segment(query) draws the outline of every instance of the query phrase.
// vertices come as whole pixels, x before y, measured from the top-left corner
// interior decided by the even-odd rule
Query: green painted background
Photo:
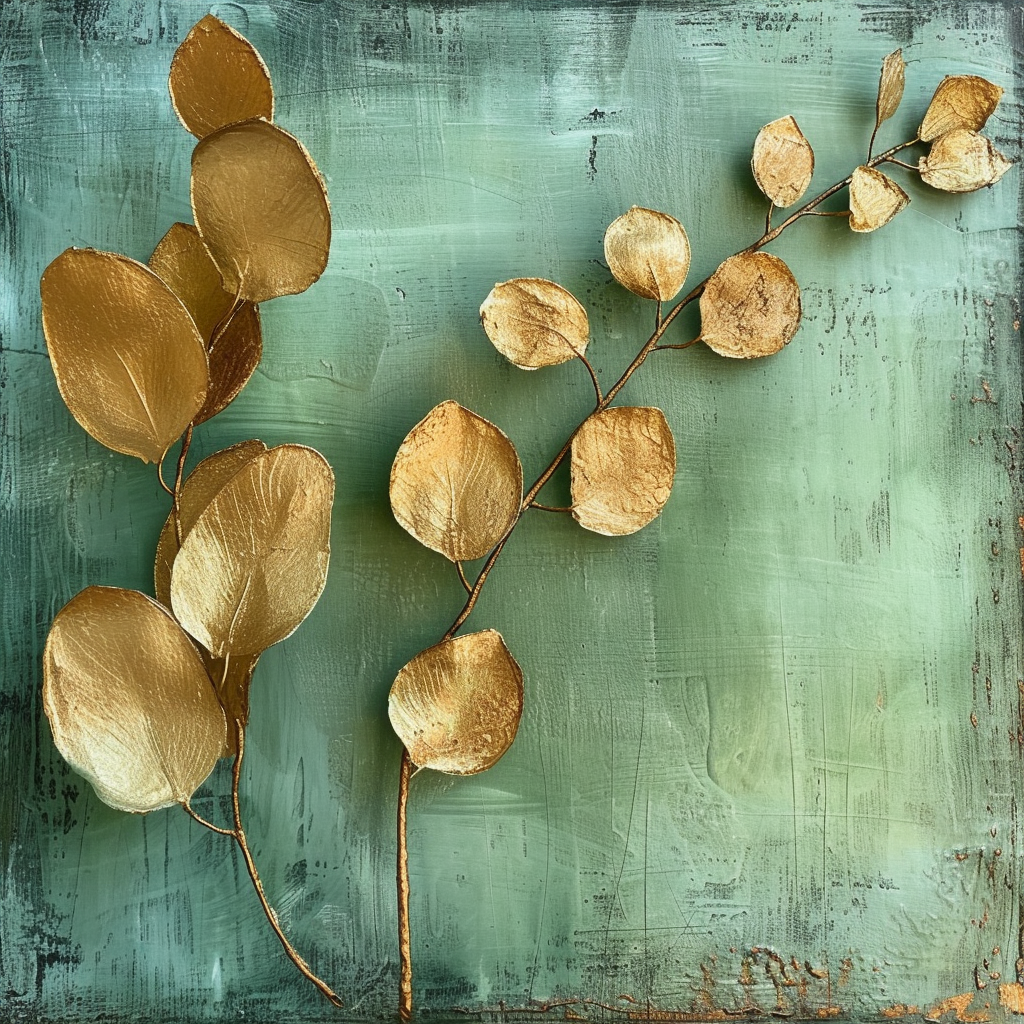
[[[424,774],[413,781],[410,834],[417,1003],[438,1011],[577,996],[610,1002],[623,993],[661,1008],[775,1006],[763,946],[790,961],[789,1006],[800,1015],[834,1004],[854,1018],[973,991],[978,1012],[1017,974],[1021,771],[1020,423],[1018,170],[993,190],[961,198],[932,193],[898,169],[913,205],[877,236],[853,236],[839,219],[804,221],[775,245],[804,287],[804,326],[783,355],[750,365],[724,361],[702,348],[654,357],[622,397],[665,409],[679,446],[676,490],[662,517],[637,536],[611,542],[556,516],[528,516],[498,567],[472,621],[500,629],[526,673],[526,714],[514,748],[490,773],[463,781]],[[588,408],[591,386],[577,364],[527,375],[504,362],[479,330],[477,308],[495,281],[526,275],[556,278],[589,306],[596,366],[611,382],[647,335],[653,311],[615,285],[601,261],[603,227],[635,202],[678,215],[691,235],[694,282],[759,234],[764,212],[747,164],[760,125],[792,112],[815,147],[821,188],[864,159],[880,58],[900,44],[909,62],[906,101],[881,141],[909,138],[943,73],[979,72],[1009,90],[988,131],[1007,155],[1019,156],[1022,7],[999,3],[361,4],[294,0],[213,7],[257,44],[275,77],[278,122],[305,141],[328,179],[336,226],[329,270],[310,292],[264,306],[265,363],[239,401],[196,435],[197,456],[252,436],[319,447],[338,474],[331,573],[324,599],[298,633],[263,657],[256,679],[244,794],[249,832],[271,898],[295,942],[359,1017],[385,1017],[395,1006],[394,794],[400,750],[386,723],[386,692],[398,668],[441,634],[462,602],[454,571],[395,525],[387,501],[388,468],[403,435],[432,405],[450,396],[494,421],[514,439],[531,480]],[[93,245],[145,259],[171,222],[186,219],[191,139],[173,119],[164,84],[173,49],[207,6],[146,0],[15,0],[0,5],[0,131],[3,137],[0,398],[3,672],[0,691],[0,1020],[328,1020],[328,1008],[281,957],[229,844],[170,811],[137,818],[107,809],[56,754],[39,700],[41,650],[52,615],[85,584],[151,587],[151,555],[168,506],[151,468],[101,448],[72,421],[59,399],[39,329],[38,276],[63,247]],[[219,816],[227,780],[216,774],[199,805]]]

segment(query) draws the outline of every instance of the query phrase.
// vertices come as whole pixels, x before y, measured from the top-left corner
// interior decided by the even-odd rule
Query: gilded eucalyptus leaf
[[[328,566],[330,518],[334,489],[334,474],[321,454],[300,445],[283,445],[257,455],[232,476],[197,517],[172,565],[171,601],[174,614],[185,629],[215,657],[255,655],[290,635],[311,611],[325,586]]]
[[[396,520],[421,543],[455,562],[485,556],[513,525],[520,512],[523,485],[521,464],[513,444],[498,427],[452,401],[444,401],[429,412],[408,434],[396,454],[390,477],[390,500]]]
[[[918,133],[921,141],[928,142],[957,129],[980,131],[994,111],[1003,94],[1003,89],[981,77],[972,75],[945,76],[936,89]]]
[[[325,184],[307,151],[293,136],[265,120],[255,119],[225,126],[201,139],[192,155],[191,197],[194,221],[229,293],[255,303],[304,290],[319,278],[327,264],[331,232],[331,219]]]
[[[422,652],[402,668],[394,682],[389,697],[389,716],[393,727],[415,765],[454,775],[473,775],[492,767],[515,739],[523,708],[523,674],[498,632],[490,629],[446,640]]]
[[[244,301],[233,313],[225,325],[212,339],[208,353],[211,380],[206,401],[194,420],[196,424],[202,423],[222,411],[239,395],[258,367],[262,357],[262,337],[261,320],[258,305]]]
[[[871,232],[885,225],[910,202],[910,198],[896,182],[875,168],[860,165],[852,173],[849,189],[851,214],[849,223],[852,230],[858,232]]]
[[[814,156],[812,148],[791,115],[787,115],[764,126],[759,132],[755,140],[751,165],[756,184],[776,207],[784,208],[793,204],[804,194],[810,183],[814,168]]]
[[[676,468],[676,456],[673,436],[662,410],[651,407],[612,407],[591,415],[579,429],[571,445],[571,485],[572,515],[584,528],[608,536],[628,535],[642,529],[660,513],[670,496]]]
[[[44,651],[43,703],[57,746],[65,759],[93,785],[102,800],[116,809],[141,813],[186,801],[208,776],[225,747],[226,720],[198,651],[166,609],[139,592],[117,588],[89,587],[66,604],[53,621]]]
[[[958,193],[970,192],[997,183],[1012,165],[992,144],[988,138],[968,129],[954,129],[935,140],[928,154],[919,160],[919,169],[922,180],[934,188],[947,192]]]
[[[725,260],[710,278],[700,298],[701,339],[719,355],[735,358],[755,358],[773,354],[781,350],[794,336],[799,326],[801,314],[800,289],[788,266],[778,257],[762,251],[740,253]]]
[[[481,324],[494,347],[518,367],[529,370],[560,364],[583,354],[589,341],[589,325],[586,310],[569,291],[550,281],[534,278],[518,278],[495,285],[480,308]]]
[[[671,300],[680,290],[687,276],[691,255],[688,238],[682,224],[668,214],[635,206],[610,224],[604,237],[604,249],[606,261],[615,279],[632,292],[646,298],[663,301]]]
[[[876,131],[883,122],[891,118],[898,109],[904,92],[905,78],[905,62],[902,57],[902,50],[898,49],[885,57],[882,64],[876,102]]]
[[[200,139],[225,125],[259,117],[272,121],[274,100],[269,72],[261,56],[248,40],[215,16],[208,14],[191,29],[174,54],[169,75],[169,89],[173,108],[186,129]]]
[[[162,280],[145,265],[118,254],[71,247],[49,264],[40,280],[43,329],[58,387],[72,415],[88,433],[112,450],[157,463],[204,405],[208,384],[208,363],[205,346],[187,309]]]

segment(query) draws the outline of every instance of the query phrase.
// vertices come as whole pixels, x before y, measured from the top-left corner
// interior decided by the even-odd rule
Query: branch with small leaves
[[[586,310],[568,290],[551,281],[526,276],[495,285],[480,309],[482,326],[493,345],[514,364],[529,371],[579,358],[593,382],[597,406],[575,429],[525,494],[520,460],[512,441],[496,426],[453,401],[442,402],[408,433],[397,454],[391,471],[390,496],[395,519],[417,540],[454,562],[468,594],[463,607],[441,639],[402,667],[391,689],[388,715],[403,746],[398,791],[398,858],[399,1014],[406,1021],[413,1013],[412,954],[407,834],[409,788],[414,767],[467,776],[489,769],[513,743],[523,710],[523,673],[498,632],[492,629],[460,635],[494,566],[524,514],[531,509],[567,512],[585,529],[611,537],[636,533],[659,515],[670,497],[676,466],[674,438],[665,414],[657,408],[611,405],[653,351],[688,349],[700,341],[722,357],[749,359],[777,354],[795,336],[801,320],[800,288],[785,261],[763,249],[802,217],[845,216],[854,232],[872,232],[886,225],[911,202],[908,193],[878,168],[885,163],[910,168],[929,186],[948,192],[967,192],[995,184],[1011,165],[980,132],[1003,94],[999,87],[977,76],[947,76],[936,89],[916,138],[872,156],[880,126],[895,114],[903,95],[905,64],[898,49],[883,60],[876,103],[876,119],[864,163],[773,226],[774,213],[799,203],[814,177],[814,150],[790,114],[763,127],[753,143],[753,178],[769,202],[763,235],[724,262],[665,313],[664,305],[676,299],[688,274],[692,250],[684,227],[669,214],[634,206],[608,226],[604,240],[605,259],[614,278],[629,291],[656,303],[653,332],[618,378],[605,392],[586,354],[591,335]],[[565,460],[569,459],[571,506],[562,509],[538,502],[540,492]],[[680,343],[665,340],[680,311],[699,300],[700,333]],[[914,166],[896,155],[924,142],[932,147]],[[847,188],[849,209],[821,210],[822,204]],[[466,579],[463,561],[485,558],[475,581]]]

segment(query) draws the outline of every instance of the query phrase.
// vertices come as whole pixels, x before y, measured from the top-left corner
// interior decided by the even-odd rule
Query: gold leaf
[[[229,293],[256,303],[282,295],[302,292],[319,278],[327,264],[332,228],[325,184],[307,151],[294,137],[266,121],[257,119],[226,126],[200,140],[192,155],[191,197],[194,221]]]
[[[175,52],[170,68],[169,87],[173,108],[186,129],[200,139],[225,125],[258,117],[273,120],[273,92],[269,72],[260,55],[248,40],[215,16],[207,15],[193,27]]]
[[[921,141],[929,142],[956,129],[980,130],[998,105],[1003,92],[1002,88],[978,76],[969,75],[945,76],[937,88],[927,110],[918,134]]]
[[[719,355],[736,358],[752,358],[770,355],[780,351],[797,332],[801,315],[800,289],[788,266],[778,257],[762,251],[739,253],[723,262],[708,281],[700,300],[703,341]]]
[[[258,306],[250,302],[243,302],[235,311],[227,323],[212,340],[208,355],[211,377],[207,399],[195,419],[196,424],[204,422],[224,409],[238,396],[259,365],[262,355],[261,321]]]
[[[776,207],[784,208],[793,204],[803,195],[810,183],[814,167],[814,157],[813,150],[792,116],[787,115],[772,122],[761,129],[755,140],[751,165],[755,179],[760,189]]]
[[[852,230],[859,232],[871,232],[886,224],[910,202],[909,197],[896,182],[876,169],[861,165],[853,171],[849,188],[851,214],[849,223]]]
[[[920,159],[919,168],[922,180],[936,189],[957,193],[969,192],[997,183],[1012,165],[992,144],[987,137],[966,129],[955,129],[935,140],[928,154]]]
[[[473,775],[489,768],[506,752],[516,735],[523,708],[523,674],[498,632],[491,629],[446,640],[420,653],[398,673],[389,695],[389,716],[394,730],[408,750],[414,765],[456,775]]]
[[[898,49],[884,57],[881,70],[876,103],[876,131],[882,123],[892,117],[898,108],[903,96],[905,80],[905,62],[902,57],[902,50]]]
[[[483,557],[505,535],[519,516],[522,497],[522,467],[513,444],[498,427],[450,400],[437,405],[406,436],[396,455],[390,477],[390,501],[396,521],[423,544],[455,562]]]
[[[116,809],[142,813],[187,800],[209,774],[221,754],[226,738],[225,718],[198,651],[166,610],[138,591],[91,586],[72,599],[55,617],[44,650],[43,701],[57,747],[69,763],[92,783],[101,799]]]
[[[534,278],[519,278],[495,285],[480,308],[481,323],[489,339],[501,353],[518,367],[529,370],[560,364],[584,353],[589,339],[589,325],[586,310],[569,291],[550,281]]]
[[[586,529],[608,536],[623,536],[640,530],[659,514],[670,496],[676,467],[674,438],[662,410],[651,407],[612,407],[591,415],[580,428],[571,444],[571,489],[573,517]]]
[[[190,315],[177,297],[147,266],[121,255],[89,249],[70,248],[55,259],[44,271],[41,282],[43,329],[58,387],[72,415],[93,437],[111,449],[151,462],[159,462],[204,404],[207,392],[208,364],[205,347]]]
[[[671,300],[680,290],[687,276],[691,255],[688,239],[684,228],[675,218],[657,211],[634,206],[630,210],[613,221],[606,231],[604,242],[605,259],[615,279],[626,288],[643,297],[663,301]]]
[[[310,612],[324,589],[328,569],[330,518],[334,489],[334,473],[321,455],[310,448],[291,444],[276,447],[249,460],[219,491],[195,521],[172,565],[171,601],[174,614],[185,629],[216,657],[257,654],[290,635]]]

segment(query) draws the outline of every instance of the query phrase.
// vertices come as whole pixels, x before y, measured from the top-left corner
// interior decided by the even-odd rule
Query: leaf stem
[[[456,561],[455,563],[460,580],[467,593],[472,592],[472,587],[467,578],[461,561]]]
[[[191,422],[187,428],[182,442],[177,464],[172,496],[172,507],[177,545],[180,550],[182,543],[181,517],[180,510],[180,497],[185,463],[192,437],[194,426]]]
[[[530,508],[555,513],[572,513],[572,506],[561,507],[551,506],[534,501],[530,503]]]
[[[584,353],[580,352],[578,357],[586,368],[592,381],[596,394],[596,399],[599,406],[602,399],[602,390],[596,373],[592,365]]]
[[[212,823],[194,811],[188,800],[184,800],[181,804],[186,813],[198,823],[209,830],[222,835],[228,836],[232,838],[236,838],[236,834],[233,829],[223,828]]]
[[[397,869],[398,919],[400,972],[399,987],[399,1016],[402,1021],[410,1021],[413,1015],[410,916],[409,909],[410,887],[408,870],[407,815],[409,788],[413,765],[407,749],[403,746],[401,760],[398,797],[397,820],[398,846]]]

